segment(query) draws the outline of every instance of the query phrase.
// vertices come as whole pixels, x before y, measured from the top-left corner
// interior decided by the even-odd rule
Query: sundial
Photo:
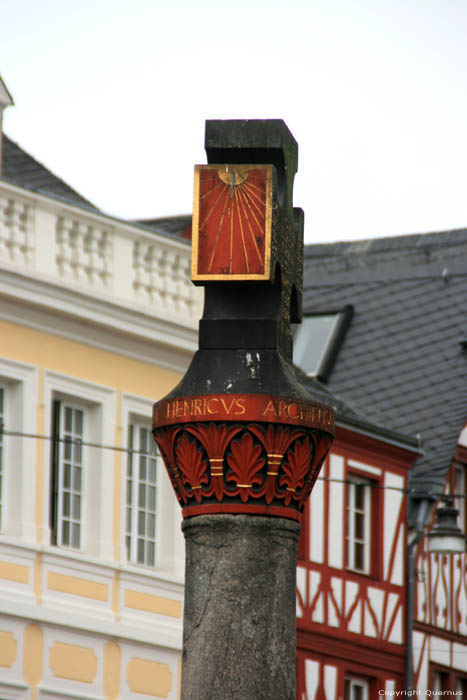
[[[225,164],[220,166],[202,165],[195,166],[195,185],[193,221],[193,259],[192,279],[197,281],[220,280],[265,280],[270,278],[270,255],[272,212],[272,166],[232,165]]]
[[[290,323],[300,321],[301,309],[303,243],[303,212],[293,207],[292,192],[298,157],[297,144],[282,120],[236,120],[225,122],[211,121],[206,124],[207,165],[195,165],[192,267],[192,282],[205,287],[205,305],[199,328],[199,347],[185,376],[172,392],[154,405],[154,433],[186,518],[204,513],[253,513],[298,519],[334,434],[334,411],[311,398],[293,374]],[[235,472],[237,484],[231,483]]]
[[[199,326],[199,348],[181,382],[153,407],[153,433],[182,510],[186,550],[182,700],[294,699],[296,643],[295,614],[295,576],[299,527],[302,512],[332,442],[334,431],[334,411],[311,396],[298,381],[293,368],[290,324],[301,321],[303,249],[303,212],[293,206],[293,181],[297,168],[299,147],[282,120],[207,121],[205,139],[208,165],[195,165],[192,282],[205,287],[205,304]],[[247,628],[255,634],[244,635]]]

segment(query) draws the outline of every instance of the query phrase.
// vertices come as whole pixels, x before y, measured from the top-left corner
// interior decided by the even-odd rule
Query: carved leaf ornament
[[[212,489],[218,501],[222,500],[223,490],[223,471],[224,455],[228,444],[232,438],[239,433],[242,427],[223,424],[217,425],[213,423],[204,424],[200,423],[195,427],[187,426],[186,430],[197,437],[206,451],[210,465],[212,484]]]
[[[287,506],[300,487],[303,488],[307,474],[310,470],[311,461],[313,450],[309,437],[302,441],[295,441],[293,448],[289,451],[287,460],[283,466],[283,470],[284,474],[280,481],[280,486],[285,485],[286,491],[284,502]]]
[[[263,480],[259,472],[264,465],[265,461],[261,454],[261,445],[254,444],[252,435],[246,431],[240,440],[234,440],[231,446],[231,454],[226,458],[231,471],[227,476],[225,480],[235,482],[237,489],[234,493],[239,493],[241,499],[244,504],[247,501],[252,488],[256,484],[261,484]]]
[[[290,426],[255,424],[203,423],[199,422],[181,426],[171,426],[154,430],[154,434],[173,485],[183,509],[184,517],[205,513],[251,513],[277,515],[298,520],[330,446],[332,437],[317,431],[298,429]]]
[[[186,504],[188,500],[188,495],[181,480],[179,471],[176,465],[175,452],[175,440],[180,430],[179,428],[171,429],[161,429],[158,434],[157,442],[171,482],[177,497],[181,505]]]
[[[207,464],[195,442],[189,439],[187,435],[183,435],[179,441],[176,448],[176,452],[178,460],[178,465],[183,475],[183,482],[191,487],[193,495],[199,504],[202,497],[200,491],[202,484],[208,483],[207,468]]]
[[[228,394],[211,394],[165,398],[155,404],[153,411],[153,432],[181,506],[184,517],[212,513],[244,513],[285,517],[298,520],[332,442],[334,431],[334,412],[329,408],[313,401],[260,394]]]

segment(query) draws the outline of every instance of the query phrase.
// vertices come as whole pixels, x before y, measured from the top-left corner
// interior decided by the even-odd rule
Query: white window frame
[[[461,462],[455,462],[454,467],[454,493],[457,494],[467,493],[467,465]],[[466,498],[461,496],[454,497],[454,506],[459,512],[457,518],[457,522],[458,526],[465,535],[466,533],[466,529],[467,525],[466,520]]]
[[[369,574],[371,567],[371,528],[372,508],[371,485],[369,480],[354,474],[350,473],[347,477],[346,517],[347,521],[346,536],[347,569],[360,573]],[[363,533],[363,537],[357,537],[355,518],[359,514],[363,514],[364,518]],[[363,567],[359,567],[356,562],[355,549],[356,544],[363,544]],[[356,504],[356,495],[358,487],[363,487],[363,508],[358,508]]]
[[[86,463],[82,478],[83,489],[81,506],[82,510],[82,526],[79,552],[108,561],[113,561],[113,555],[114,477],[115,450],[104,448],[115,446],[116,400],[116,393],[114,389],[47,370],[44,382],[44,398],[45,420],[48,421],[48,434],[52,437],[52,418],[54,401],[57,400],[84,410],[88,427],[84,442],[98,444],[98,448],[86,446]],[[44,446],[42,544],[52,546],[53,533],[50,521],[51,497],[53,444],[51,438]]]
[[[130,450],[127,454],[126,466],[125,513],[125,533],[127,561],[133,564],[142,565],[155,568],[158,560],[158,548],[161,529],[160,516],[160,498],[158,497],[161,479],[161,459],[151,433],[151,421],[144,421],[137,418],[130,421],[128,428],[128,436],[132,435],[132,444],[127,444]],[[148,534],[148,519],[153,519],[154,535]],[[153,506],[149,502],[151,489],[154,489],[154,501]],[[144,445],[141,444],[141,431],[144,431]],[[153,547],[152,558],[149,550],[151,543]],[[140,474],[143,467],[145,473],[144,477]],[[142,543],[143,553],[139,550]],[[140,453],[144,450],[148,456]],[[154,479],[150,477],[153,470]]]
[[[433,673],[433,685],[432,692],[439,692],[445,690],[446,685],[449,681],[448,673],[436,669]]]
[[[83,497],[86,492],[86,467],[88,451],[86,447],[88,414],[86,407],[73,401],[65,400],[57,400],[58,412],[58,425],[54,427],[54,440],[57,436],[59,440],[55,443],[56,459],[54,479],[57,496],[55,507],[55,521],[52,526],[54,531],[55,539],[54,543],[58,546],[81,550],[82,535],[85,530],[85,515],[86,511],[83,501]],[[70,430],[67,425],[67,415],[71,411],[72,425]],[[81,415],[81,430],[76,430],[76,418]],[[64,537],[64,529],[67,522],[69,527],[69,534]],[[76,483],[76,477],[79,472],[79,484]],[[66,481],[66,469],[69,473]]]
[[[126,552],[126,507],[127,449],[129,442],[128,428],[130,424],[142,424],[151,428],[152,424],[152,413],[153,401],[133,394],[123,393],[122,398],[121,424],[122,428],[122,446],[126,451],[122,453],[120,490],[121,494],[120,537],[120,557],[129,569],[152,571],[182,578],[184,574],[185,558],[185,550],[184,539],[181,532],[181,509],[178,503],[161,457],[158,458],[158,475],[159,487],[157,491],[156,512],[157,516],[156,525],[156,554],[155,567],[151,567],[128,560]]]
[[[368,680],[366,679],[350,676],[345,676],[345,700],[355,700],[354,690],[358,689],[362,689],[361,700],[369,700],[369,695],[370,685]]]
[[[7,414],[7,385],[0,382],[0,533],[2,533],[4,529],[4,513],[7,500],[5,491],[6,461],[6,448],[7,446],[4,433],[5,427],[5,421]]]
[[[3,438],[2,517],[0,537],[13,539],[31,543],[36,541],[36,449],[37,439],[25,435],[35,435],[37,426],[38,394],[38,372],[34,366],[0,357],[0,384],[4,390],[5,403],[4,422],[4,431],[9,432],[20,433],[16,435],[4,434]]]

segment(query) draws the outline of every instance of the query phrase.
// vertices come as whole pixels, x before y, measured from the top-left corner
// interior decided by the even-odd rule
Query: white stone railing
[[[0,182],[0,267],[15,269],[34,276],[47,277],[48,281],[113,301],[174,320],[184,325],[195,326],[202,310],[202,292],[190,282],[190,248],[187,244],[118,220],[32,193],[4,182]]]

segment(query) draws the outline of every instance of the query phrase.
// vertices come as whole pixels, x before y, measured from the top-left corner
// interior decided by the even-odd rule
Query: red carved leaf
[[[287,461],[283,466],[284,475],[281,479],[280,484],[281,486],[285,485],[287,490],[285,498],[285,504],[288,505],[297,488],[302,487],[309,470],[312,465],[313,447],[309,439],[308,437],[303,441],[297,441],[289,452]]]
[[[206,424],[201,423],[193,425],[186,426],[186,430],[194,435],[199,440],[206,450],[210,462],[212,486],[206,494],[207,496],[214,493],[218,501],[222,500],[224,493],[223,466],[223,459],[228,445],[232,438],[243,429],[239,426],[234,426],[223,424],[210,423]]]
[[[325,433],[320,436],[314,434],[313,438],[315,445],[315,452],[313,460],[313,467],[307,478],[305,486],[300,497],[299,508],[303,508],[313,488],[315,482],[318,476],[322,466],[332,444],[332,437]]]
[[[175,462],[174,446],[177,435],[180,431],[180,428],[159,429],[155,434],[155,438],[159,448],[165,466],[175,492],[180,503],[187,503],[188,499],[188,495],[182,483],[178,469]]]
[[[262,426],[256,425],[250,425],[249,429],[262,443],[267,453],[284,454],[293,440],[305,434],[303,430],[292,430],[289,428],[284,428],[283,426],[269,425],[266,430]]]
[[[183,475],[183,481],[191,486],[193,490],[193,494],[197,501],[201,502],[201,485],[208,483],[208,477],[206,473],[207,467],[206,461],[195,443],[188,439],[187,435],[183,435],[179,441],[176,448],[178,466]]]
[[[240,440],[233,440],[231,447],[231,453],[227,458],[228,464],[232,471],[227,477],[227,481],[232,481],[236,482],[241,499],[245,503],[248,499],[250,488],[255,484],[262,484],[262,478],[258,473],[265,464],[264,458],[261,454],[261,447],[253,442],[253,439],[250,433],[245,433]]]
[[[198,438],[205,448],[209,458],[223,458],[228,444],[232,438],[243,429],[239,426],[231,426],[224,424],[218,424],[214,423],[204,424],[200,423],[192,426],[186,426],[186,430],[190,432]]]
[[[175,461],[174,448],[175,439],[181,428],[176,428],[174,429],[159,429],[155,435],[155,438],[163,457],[165,457],[170,466],[172,467]]]
[[[294,439],[305,434],[303,430],[293,429],[275,425],[270,425],[266,428],[260,425],[253,424],[248,426],[250,431],[260,440],[266,450],[268,463],[267,477],[260,495],[265,497],[266,503],[269,504],[279,495],[277,491],[276,484],[279,470],[284,454]]]

